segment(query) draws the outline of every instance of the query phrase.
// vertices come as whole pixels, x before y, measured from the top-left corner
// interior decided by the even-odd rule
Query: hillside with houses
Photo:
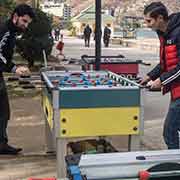
[[[112,8],[116,9],[117,13],[120,14],[138,16],[142,16],[143,10],[145,5],[149,4],[151,2],[156,1],[158,0],[102,0],[102,7],[105,8]],[[65,0],[71,5],[72,9],[72,15],[76,15],[84,9],[95,2],[95,0]],[[180,11],[180,1],[178,0],[161,0],[168,8],[170,12],[175,12]],[[18,3],[25,3],[23,2],[31,3],[32,0],[14,0]],[[42,2],[45,0],[40,0],[38,1]],[[57,1],[58,3],[58,0]]]
[[[105,8],[113,8],[121,14],[127,15],[138,16],[142,16],[143,12],[144,6],[150,3],[151,2],[156,1],[158,0],[102,0],[102,7]],[[175,12],[180,11],[180,1],[178,0],[161,0],[168,8],[170,12]],[[74,11],[80,11],[80,9],[83,9],[85,5],[96,2],[94,1],[96,0],[87,0],[89,1],[83,0],[71,0],[71,2],[73,6]]]

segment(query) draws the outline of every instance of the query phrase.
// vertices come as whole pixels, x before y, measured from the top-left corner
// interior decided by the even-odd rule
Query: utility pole
[[[38,8],[39,6],[39,0],[32,0],[32,7],[34,8]]]
[[[101,28],[101,0],[96,0],[96,19],[95,34],[95,58],[96,56],[95,63],[95,68],[96,70],[100,70],[101,56],[101,37],[102,33]]]
[[[36,0],[32,0],[31,3],[32,3],[32,7],[35,8],[36,4]]]
[[[179,12],[180,8],[180,1],[178,0],[176,0],[176,12]]]

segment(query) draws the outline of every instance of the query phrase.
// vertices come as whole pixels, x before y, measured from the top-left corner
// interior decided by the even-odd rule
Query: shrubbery
[[[1,23],[7,19],[10,15],[15,6],[14,0],[0,0],[0,23]]]
[[[36,17],[32,22],[29,27],[26,33],[24,33],[22,37],[18,40],[17,41],[17,50],[22,56],[24,58],[27,60],[28,60],[29,67],[31,67],[33,66],[35,61],[39,61],[43,62],[43,50],[45,50],[47,56],[48,55],[51,53],[51,52],[53,44],[53,39],[51,33],[52,28],[51,26],[52,22],[51,18],[46,15],[45,13],[38,9],[36,9]]]

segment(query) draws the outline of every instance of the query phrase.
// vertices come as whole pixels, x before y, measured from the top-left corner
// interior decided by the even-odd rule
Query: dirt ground
[[[33,152],[37,152],[44,151],[45,147],[45,137],[44,122],[44,118],[42,110],[41,101],[41,96],[39,95],[40,96],[30,97],[22,97],[10,98],[11,114],[11,118],[9,122],[8,130],[9,138],[9,143],[17,146],[22,147],[25,153]]]

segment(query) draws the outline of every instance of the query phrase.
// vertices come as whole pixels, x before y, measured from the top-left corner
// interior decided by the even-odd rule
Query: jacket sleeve
[[[169,84],[169,85],[175,80],[180,77],[180,37],[178,37],[176,45],[177,51],[178,62],[176,66],[176,67],[169,71],[164,73],[160,76],[160,78],[162,85],[166,85]]]
[[[0,72],[12,72],[10,71],[15,70],[15,64],[11,61],[13,60],[6,57],[7,52],[5,51],[8,51],[8,45],[10,34],[8,31],[4,33],[3,33],[0,38]]]
[[[158,78],[159,76],[160,78],[161,72],[161,68],[159,63],[158,65],[156,65],[147,75],[152,79],[150,80],[154,80]]]

